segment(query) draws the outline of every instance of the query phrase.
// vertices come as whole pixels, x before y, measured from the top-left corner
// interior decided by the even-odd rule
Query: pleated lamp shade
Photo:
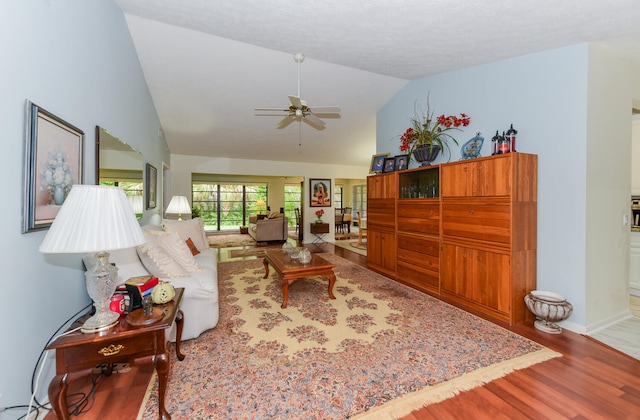
[[[185,214],[191,214],[191,208],[187,199],[186,196],[173,196],[171,199],[166,211],[167,214],[176,214],[180,215]]]
[[[90,253],[128,248],[136,246],[146,242],[131,205],[122,189],[117,187],[88,185],[74,185],[51,226],[39,249],[43,253]]]

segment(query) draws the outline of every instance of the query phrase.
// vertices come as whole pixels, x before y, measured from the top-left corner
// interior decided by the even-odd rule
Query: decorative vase
[[[310,262],[312,258],[311,252],[306,248],[305,248],[300,252],[299,257],[299,261],[304,264],[306,264]]]
[[[319,224],[323,223],[322,218],[320,217],[318,217],[316,221],[317,224]]]
[[[441,150],[440,145],[436,144],[430,145],[422,145],[415,148],[413,152],[413,155],[416,161],[420,163],[420,166],[429,166],[433,160],[435,160]]]
[[[534,290],[523,298],[527,307],[536,317],[534,324],[535,328],[551,334],[561,334],[562,328],[555,323],[557,322],[564,321],[572,314],[573,306],[561,295],[551,292]]]
[[[62,205],[65,199],[65,191],[63,187],[61,186],[55,186],[53,192],[53,200],[56,205]]]

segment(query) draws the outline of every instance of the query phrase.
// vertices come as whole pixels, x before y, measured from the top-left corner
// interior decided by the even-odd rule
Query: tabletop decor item
[[[462,146],[461,151],[461,160],[474,158],[481,157],[481,149],[484,141],[484,137],[482,137],[480,132],[478,132],[475,137],[474,137],[469,140]]]
[[[454,115],[446,116],[443,114],[434,119],[434,111],[430,110],[429,99],[427,95],[427,101],[426,110],[420,114],[416,109],[415,117],[410,118],[411,125],[400,137],[400,152],[406,152],[423,166],[427,166],[436,158],[440,151],[449,150],[449,141],[454,142],[457,146],[457,141],[450,133],[451,130],[460,130],[470,124],[470,117],[463,113],[458,117]]]
[[[316,223],[323,223],[322,219],[323,213],[324,215],[324,210],[322,209],[320,209],[316,211],[315,214],[317,217]]]

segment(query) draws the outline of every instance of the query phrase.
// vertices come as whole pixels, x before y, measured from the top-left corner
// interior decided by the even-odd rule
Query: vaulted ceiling
[[[234,158],[343,164],[368,166],[371,155],[375,153],[375,117],[378,110],[411,79],[584,42],[600,42],[640,66],[640,9],[636,0],[528,0],[430,0],[330,0],[311,2],[302,0],[114,0],[123,10],[171,153]],[[326,129],[320,131],[304,123],[296,122],[282,129],[276,129],[282,116],[265,116],[253,109],[257,107],[288,107],[288,95],[297,95],[298,67],[292,56],[299,51],[306,56],[300,67],[300,95],[312,106],[341,106],[341,118],[326,118]]]

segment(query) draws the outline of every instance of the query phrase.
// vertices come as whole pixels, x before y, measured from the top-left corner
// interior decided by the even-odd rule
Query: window
[[[334,191],[334,206],[336,209],[343,208],[343,186],[341,185],[336,185]]]
[[[257,183],[252,184],[234,183],[192,182],[192,199],[193,207],[199,210],[199,215],[203,219],[206,230],[222,231],[227,230],[237,230],[241,226],[246,226],[250,217],[266,209],[257,207],[256,203],[260,198],[267,202],[267,183]]]
[[[285,184],[284,188],[285,210],[285,215],[288,219],[288,226],[295,226],[296,220],[295,209],[301,207],[301,201],[302,189],[300,184]]]
[[[366,185],[354,185],[353,188],[353,193],[354,207],[353,211],[354,215],[359,210],[362,218],[366,218],[367,194]]]

